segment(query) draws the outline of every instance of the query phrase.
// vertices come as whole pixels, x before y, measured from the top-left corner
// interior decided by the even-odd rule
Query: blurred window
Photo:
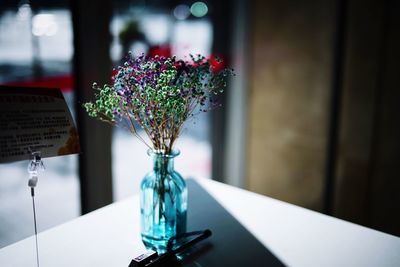
[[[19,4],[17,0],[14,6],[0,6],[0,84],[35,87],[60,87],[74,116],[74,94],[71,67],[73,52],[73,42],[71,14],[67,6],[63,7],[40,6],[33,10],[29,4]],[[79,182],[77,174],[77,155],[43,159],[46,170],[40,173],[36,194],[38,230],[42,231],[76,217],[80,215],[80,203]],[[33,234],[32,205],[29,189],[27,185],[28,177],[27,167],[28,161],[15,162],[17,163],[0,164],[0,247],[8,245]]]

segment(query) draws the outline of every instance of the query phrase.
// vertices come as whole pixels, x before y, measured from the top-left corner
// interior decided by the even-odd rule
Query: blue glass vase
[[[142,240],[146,247],[151,248],[159,252],[165,252],[168,240],[172,237],[186,232],[187,208],[187,190],[185,181],[179,173],[174,170],[174,158],[179,155],[179,151],[174,151],[169,154],[165,154],[154,152],[149,149],[148,154],[153,158],[153,170],[145,176],[141,184],[140,198],[141,216],[141,232]]]

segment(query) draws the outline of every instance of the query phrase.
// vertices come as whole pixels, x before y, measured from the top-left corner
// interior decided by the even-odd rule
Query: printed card
[[[46,88],[32,88],[10,87],[0,86],[0,163],[17,161],[30,159],[31,152],[40,151],[42,157],[52,157],[78,153],[80,152],[79,137],[70,112],[60,89]]]

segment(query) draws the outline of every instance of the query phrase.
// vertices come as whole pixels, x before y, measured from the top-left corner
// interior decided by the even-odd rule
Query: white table
[[[206,179],[196,180],[211,194],[276,256],[284,263],[289,266],[336,266],[380,266],[400,266],[400,238],[383,233],[273,199]],[[128,267],[131,257],[144,248],[140,241],[139,226],[139,200],[137,195],[126,200],[118,202],[78,218],[74,220],[39,234],[40,267],[77,267],[81,266],[110,267]],[[0,267],[34,267],[36,262],[34,246],[34,238],[30,237],[0,250]]]

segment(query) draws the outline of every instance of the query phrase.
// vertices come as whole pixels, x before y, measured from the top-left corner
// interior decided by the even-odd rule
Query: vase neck
[[[172,157],[166,157],[162,155],[154,155],[153,158],[153,170],[161,174],[165,173],[169,173],[174,171],[174,158]]]
[[[179,150],[175,150],[168,154],[160,153],[155,152],[149,149],[148,154],[152,157],[153,161],[153,170],[157,173],[161,175],[162,178],[165,174],[166,174],[170,173],[174,171],[174,158],[180,154]]]

